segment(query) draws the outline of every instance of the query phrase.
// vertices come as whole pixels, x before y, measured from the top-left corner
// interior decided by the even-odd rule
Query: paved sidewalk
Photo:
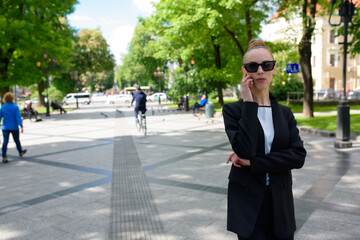
[[[159,111],[155,106],[147,112],[148,135],[144,136],[135,129],[133,110],[125,106],[113,106],[96,104],[79,108],[64,115],[55,115],[36,123],[25,120],[25,133],[21,135],[21,143],[29,151],[23,158],[19,158],[12,140],[9,144],[9,164],[0,164],[0,239],[116,239],[219,240],[236,239],[235,235],[226,231],[226,205],[227,177],[230,166],[225,164],[226,158],[231,151],[221,118],[196,117],[183,112]],[[320,239],[360,239],[360,163],[358,159],[360,144],[355,142],[353,149],[337,150],[332,147],[335,139],[303,134],[308,154],[304,168],[293,171],[295,204],[298,227],[295,240]]]

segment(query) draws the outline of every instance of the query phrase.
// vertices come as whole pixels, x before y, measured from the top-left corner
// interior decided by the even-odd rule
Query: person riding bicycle
[[[137,88],[137,91],[134,93],[133,98],[131,102],[131,107],[134,101],[136,101],[135,109],[134,107],[136,121],[138,121],[138,112],[141,111],[144,115],[146,111],[146,96],[145,94],[141,89],[139,85]]]

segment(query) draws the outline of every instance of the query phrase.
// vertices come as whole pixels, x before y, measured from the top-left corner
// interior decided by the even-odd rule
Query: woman
[[[22,150],[19,138],[19,130],[18,126],[22,127],[21,128],[21,133],[23,133],[23,128],[21,116],[19,108],[16,104],[13,103],[14,99],[14,95],[8,91],[3,98],[3,103],[5,103],[0,110],[0,123],[3,117],[2,127],[1,127],[3,134],[3,140],[2,151],[3,163],[8,163],[7,154],[7,147],[9,139],[10,133],[11,133],[16,144],[17,149],[19,153],[20,157],[24,155],[27,150]]]
[[[249,43],[247,51],[243,58],[243,75],[241,92],[243,99],[234,103],[226,104],[223,109],[225,129],[234,152],[228,156],[227,163],[233,162],[229,176],[228,195],[228,220],[227,229],[237,234],[239,239],[293,239],[296,228],[293,202],[291,169],[303,167],[306,154],[295,120],[290,108],[280,105],[269,91],[276,65],[271,52],[261,40],[254,40]]]

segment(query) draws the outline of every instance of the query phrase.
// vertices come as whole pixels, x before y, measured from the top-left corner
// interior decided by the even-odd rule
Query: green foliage
[[[139,18],[138,24],[135,29],[134,35],[129,45],[128,55],[123,56],[122,65],[118,67],[116,77],[117,82],[119,86],[128,86],[139,85],[144,86],[151,85],[158,86],[158,79],[154,77],[154,73],[157,67],[160,67],[162,72],[165,72],[167,68],[166,64],[167,62],[167,57],[155,56],[157,45],[155,38],[149,31],[149,24],[148,19]],[[164,89],[164,83],[161,88]],[[161,81],[163,83],[166,81]]]
[[[71,54],[71,39],[73,31],[67,24],[65,16],[73,11],[73,5],[78,2],[75,0],[33,1],[6,1],[2,0],[0,10],[0,90],[2,94],[9,86],[17,84],[25,86],[43,81],[43,72],[37,69],[35,63],[39,59],[43,59],[42,54],[45,49],[51,57],[55,58],[58,63],[65,66],[69,63]]]
[[[174,62],[180,57],[183,59],[184,65],[189,65],[189,61],[193,56],[196,61],[194,73],[188,83],[190,92],[211,92],[217,89],[221,92],[222,87],[238,82],[241,77],[241,67],[242,57],[245,48],[250,37],[256,37],[260,30],[260,23],[265,21],[269,12],[271,4],[267,1],[263,1],[209,0],[178,0],[176,1],[164,0],[156,4],[156,10],[150,19],[149,31],[156,37],[153,45],[156,50],[155,56],[160,56]],[[179,78],[175,77],[175,82],[185,77]],[[180,90],[175,90],[172,92],[180,92]],[[173,88],[178,87],[174,83]]]
[[[355,57],[355,55],[360,53],[360,30],[359,26],[353,25],[356,24],[359,25],[360,25],[360,12],[358,9],[355,11],[355,15],[352,18],[352,22],[355,24],[352,24],[350,23],[348,27],[349,27],[348,32],[349,38],[352,39],[351,42],[352,43],[348,45],[348,50],[352,57]],[[342,27],[338,28],[338,36],[343,36],[344,34],[343,25],[342,23]]]
[[[286,77],[282,82],[281,78],[276,78],[276,76],[274,76],[273,83],[270,89],[271,93],[278,99],[276,100],[286,100],[287,98],[287,93],[290,92],[303,92],[303,83],[298,80],[294,79],[292,79],[289,81],[288,82],[287,76],[281,75],[279,76]]]
[[[320,129],[332,131],[336,131],[337,121],[337,116],[335,115],[328,115],[326,116],[318,116],[311,118],[303,119],[305,118],[300,117],[296,117],[296,118],[298,125],[307,126],[318,129]],[[360,126],[360,114],[350,114],[350,130],[359,132]]]
[[[48,91],[50,101],[54,101],[56,98],[58,101],[58,103],[59,101],[60,103],[65,96],[67,94],[57,89],[56,87],[52,86],[48,89],[49,93]]]
[[[95,73],[91,72],[88,72],[84,74],[83,73],[83,77],[84,85],[85,85],[91,89],[93,91],[103,91],[103,89],[109,89],[113,86],[114,80],[114,71],[110,71],[106,72],[104,71],[102,72]]]
[[[113,71],[115,66],[114,55],[110,51],[109,46],[106,41],[101,32],[97,27],[96,29],[81,29],[77,36],[77,40],[74,48],[75,62],[76,70],[81,73],[87,73],[85,72],[96,73],[106,71]]]
[[[71,77],[69,73],[64,73],[53,79],[52,84],[55,88],[59,90],[65,94],[70,92],[74,92],[75,90],[75,81],[70,79],[72,78]]]

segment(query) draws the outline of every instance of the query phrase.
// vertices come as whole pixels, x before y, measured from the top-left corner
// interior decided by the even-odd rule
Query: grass
[[[336,113],[332,115],[318,116],[312,118],[306,119],[300,117],[296,117],[298,125],[311,127],[313,128],[327,130],[332,131],[336,131],[337,122]],[[354,132],[360,132],[360,114],[350,114],[350,130]],[[320,112],[337,111],[337,104],[332,106],[314,106],[314,112]],[[293,113],[302,113],[303,108],[302,105],[287,105],[285,101],[279,101],[280,104],[290,107]],[[214,110],[218,112],[222,112],[222,107],[218,106],[218,99],[210,99],[214,104]],[[360,110],[360,105],[351,105],[350,108],[352,110]],[[235,102],[239,100],[236,99],[224,99],[224,103]],[[194,100],[189,100],[189,106],[194,105],[196,101]],[[172,107],[177,107],[177,104],[165,104]]]
[[[314,112],[322,112],[333,111],[337,111],[337,105],[333,105],[331,106],[314,106]],[[280,104],[285,105],[289,107],[291,108],[293,113],[302,113],[303,107],[302,105],[293,105],[291,104],[287,105],[286,102],[287,101],[279,101]],[[350,109],[355,110],[355,109],[358,110],[360,109],[360,105],[352,105],[351,104]]]
[[[336,131],[336,121],[337,116],[335,115],[328,115],[326,116],[317,116],[313,118],[307,119],[301,118],[303,117],[296,117],[296,118],[298,125],[311,127],[313,128],[327,130],[332,131]],[[351,114],[350,117],[350,130],[354,132],[360,132],[360,114]]]

